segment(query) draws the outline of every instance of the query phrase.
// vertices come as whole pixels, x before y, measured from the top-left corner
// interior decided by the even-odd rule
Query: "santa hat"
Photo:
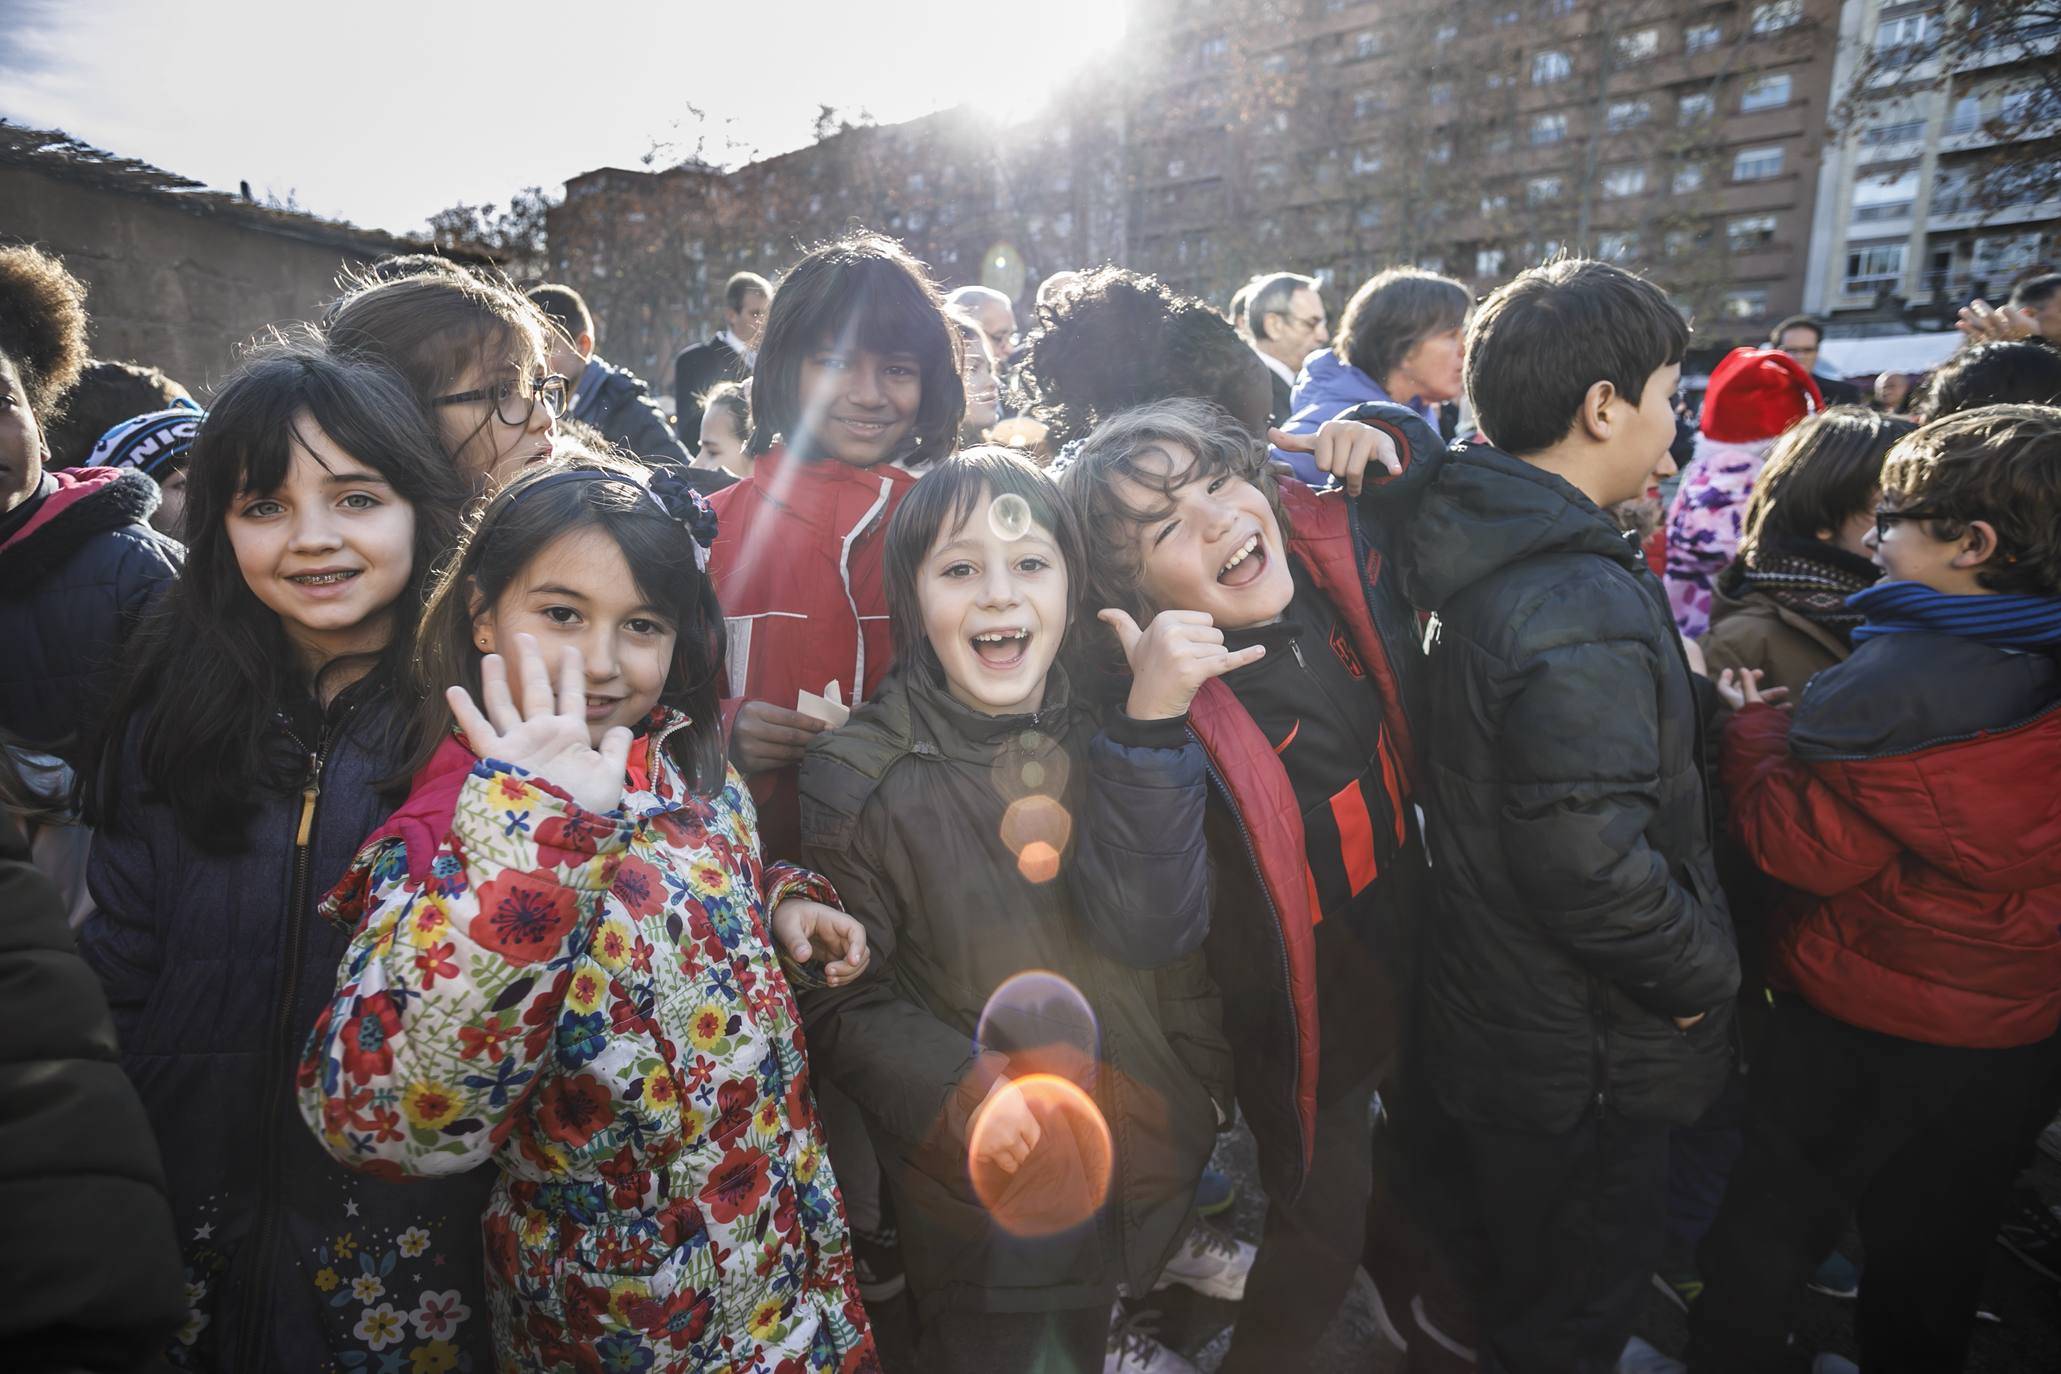
[[[1821,393],[1808,371],[1791,356],[1775,350],[1741,347],[1726,355],[1713,370],[1704,396],[1700,420],[1701,433],[1716,441],[1750,443],[1773,439],[1810,414],[1825,408]]]

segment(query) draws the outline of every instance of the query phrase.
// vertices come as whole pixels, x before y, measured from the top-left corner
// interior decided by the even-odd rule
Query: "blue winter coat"
[[[132,729],[120,762],[127,785],[93,843],[88,880],[96,909],[80,932],[82,951],[101,978],[113,1011],[125,1067],[144,1102],[164,1158],[193,1307],[170,1355],[182,1367],[230,1371],[415,1369],[415,1350],[442,1341],[420,1367],[488,1374],[492,1367],[479,1225],[494,1170],[443,1180],[401,1183],[372,1179],[335,1163],[298,1118],[292,1075],[313,1022],[332,994],[347,935],[316,918],[316,905],[390,809],[372,785],[395,766],[388,711],[354,691],[340,699],[319,733],[280,724],[282,758],[319,758],[319,790],[264,798],[249,828],[247,853],[203,854],[179,831],[168,807],[143,795],[138,730]]]
[[[1370,402],[1395,403],[1382,386],[1365,372],[1340,358],[1334,350],[1326,349],[1309,355],[1299,376],[1292,397],[1293,414],[1279,427],[1290,434],[1313,434],[1327,421],[1337,418],[1355,406]],[[1315,467],[1312,455],[1274,449],[1272,459],[1289,464],[1296,476],[1311,486],[1322,487],[1331,479]],[[1408,406],[1436,432],[1439,420],[1434,408],[1420,404]]]

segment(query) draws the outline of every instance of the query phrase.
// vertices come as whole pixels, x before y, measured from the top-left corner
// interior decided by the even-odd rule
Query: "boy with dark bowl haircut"
[[[1613,1370],[1662,1243],[1668,1127],[1695,1121],[1721,1088],[1729,1062],[1730,1003],[1740,981],[1736,946],[1714,868],[1696,684],[1658,581],[1608,513],[1671,471],[1672,407],[1689,330],[1657,287],[1603,262],[1564,260],[1526,271],[1478,309],[1466,340],[1466,389],[1488,443],[1453,449],[1433,479],[1398,551],[1413,601],[1432,613],[1421,743],[1437,916],[1428,923],[1418,1003],[1417,1079],[1449,1136],[1448,1246],[1475,1302],[1482,1368],[1559,1374]]]

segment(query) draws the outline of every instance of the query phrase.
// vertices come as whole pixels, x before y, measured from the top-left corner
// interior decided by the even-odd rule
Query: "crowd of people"
[[[1055,275],[1026,330],[1001,292],[941,289],[896,241],[858,233],[725,288],[723,331],[679,354],[671,406],[595,350],[603,329],[579,294],[417,254],[368,264],[199,401],[149,366],[88,359],[86,291],[61,260],[28,246],[0,257],[0,1198],[0,1364],[17,1370],[1036,1371],[1178,1374],[1193,1367],[1141,1320],[1170,1284],[1237,1304],[1223,1370],[1305,1370],[1362,1270],[1405,1368],[1536,1374],[1853,1368],[1789,1338],[1806,1287],[1853,1295],[1861,1370],[1939,1372],[1966,1359],[1992,1242],[2061,1275],[2061,1222],[2020,1180],[2061,1104],[2061,274],[1965,312],[1969,346],[1932,376],[1853,388],[1815,373],[1819,325],[1792,318],[1684,391],[1691,326],[1652,282],[1582,258],[1535,266],[1486,297],[1416,268],[1380,272],[1331,321],[1316,277],[1261,273],[1222,310],[1118,266]],[[1221,1226],[1237,1185],[1211,1159],[1241,1121],[1256,1147],[1265,1221],[1246,1239]],[[1687,1349],[1662,1353],[1631,1333],[1655,1285],[1688,1311]],[[914,1313],[909,1349],[880,1338],[885,1303]]]

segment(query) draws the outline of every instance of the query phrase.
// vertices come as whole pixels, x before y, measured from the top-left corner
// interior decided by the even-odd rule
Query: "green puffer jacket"
[[[1120,1282],[1147,1292],[1190,1226],[1195,1185],[1232,1096],[1218,993],[1199,954],[1157,970],[1130,969],[1096,952],[1081,934],[1071,889],[1120,890],[1179,907],[1208,900],[1208,863],[1201,827],[1207,785],[1199,745],[1157,748],[1098,733],[1055,669],[1038,714],[987,718],[952,700],[929,668],[899,669],[848,724],[813,740],[800,774],[802,850],[867,927],[873,955],[866,975],[848,988],[800,992],[812,1064],[865,1109],[895,1199],[910,1284],[924,1310],[1058,1311],[1107,1302]],[[1058,1073],[1086,1089],[1109,1127],[1114,1160],[1106,1203],[1083,1224],[1041,1237],[1014,1234],[981,1203],[968,1168],[967,1124],[999,1074]],[[1000,1198],[1004,1213],[1075,1188],[1091,1148],[1045,1117],[1046,1136],[1013,1178]],[[1029,970],[1059,974],[1082,994],[1077,1002],[1043,978],[1008,982]]]

